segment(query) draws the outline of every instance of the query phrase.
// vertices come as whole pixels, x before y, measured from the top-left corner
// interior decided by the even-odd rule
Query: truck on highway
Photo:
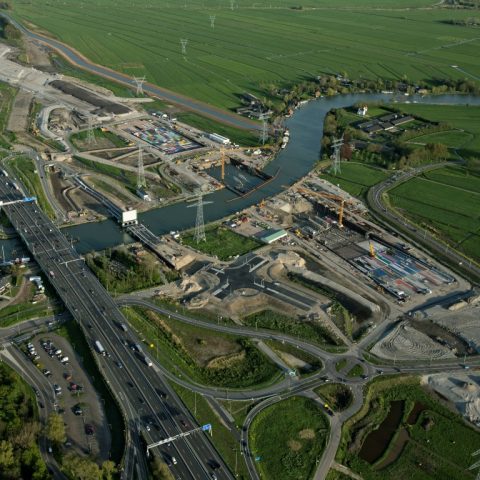
[[[95,347],[98,353],[104,356],[106,355],[106,352],[101,343],[97,340],[95,342]]]
[[[149,367],[151,367],[153,364],[150,358],[144,354],[143,353],[142,358],[145,364]]]

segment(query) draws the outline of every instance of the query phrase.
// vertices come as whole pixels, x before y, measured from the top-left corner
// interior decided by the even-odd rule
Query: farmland
[[[255,3],[237,0],[231,10],[229,1],[189,0],[179,8],[178,3],[161,0],[149,3],[126,0],[107,0],[85,3],[72,0],[33,0],[28,2],[15,2],[13,15],[31,27],[50,34],[72,46],[93,61],[130,75],[146,75],[148,81],[221,107],[232,108],[238,105],[238,95],[248,91],[264,96],[271,86],[280,87],[322,74],[346,73],[350,78],[430,80],[480,77],[480,65],[477,60],[478,36],[476,29],[452,25],[445,22],[464,20],[472,15],[470,11],[438,8],[423,8],[435,2],[424,0],[368,0],[360,2],[351,0],[309,0],[295,8],[288,0],[277,0],[271,9],[271,2]],[[180,38],[188,39],[186,56],[181,54]],[[212,29],[209,16],[213,14],[217,17]],[[459,63],[463,72],[450,66]]]
[[[408,104],[400,107],[403,112],[416,115],[428,120],[447,124],[453,129],[447,131],[416,137],[409,140],[413,142],[426,143],[430,142],[435,143],[443,143],[449,147],[459,149],[459,153],[467,160],[471,160],[479,157],[480,145],[480,108],[471,106],[433,105]],[[476,168],[480,168],[477,163]]]
[[[352,195],[362,198],[365,196],[369,188],[377,183],[379,183],[387,178],[388,174],[383,170],[370,167],[365,165],[354,163],[346,163],[344,162],[341,167],[341,172],[339,175],[335,176],[329,173],[322,174],[321,177],[345,190]]]
[[[480,175],[463,167],[455,167],[451,166],[425,173],[419,177],[410,180],[389,191],[389,199],[393,206],[399,209],[410,218],[474,259],[480,259],[480,219],[479,215],[480,195]]]

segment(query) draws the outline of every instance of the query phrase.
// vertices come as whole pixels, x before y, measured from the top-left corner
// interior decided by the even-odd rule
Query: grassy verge
[[[475,478],[466,470],[472,462],[472,454],[479,439],[479,433],[465,423],[459,414],[446,407],[446,403],[421,386],[418,377],[379,378],[369,383],[366,391],[364,404],[359,412],[345,423],[342,430],[342,439],[337,455],[337,460],[346,465],[366,479],[380,480],[399,480],[403,478],[419,479],[446,478],[453,480]],[[392,401],[403,401],[402,418],[396,432],[389,444],[381,443],[384,452],[379,460],[371,464],[361,458],[359,452],[371,432],[377,429],[387,417]],[[406,437],[406,443],[399,449],[398,444],[401,429]]]
[[[261,246],[260,242],[254,239],[245,237],[234,232],[222,226],[214,226],[206,230],[206,241],[197,243],[194,239],[194,233],[190,232],[182,235],[182,242],[187,245],[206,254],[216,256],[221,260],[227,260],[235,256],[247,253]]]
[[[232,335],[218,333],[174,320],[145,309],[128,307],[123,309],[126,316],[132,326],[152,349],[151,354],[156,356],[163,366],[179,376],[182,376],[182,372],[198,383],[211,385],[223,388],[238,388],[259,387],[276,381],[283,377],[275,365],[249,341]]]
[[[268,340],[264,342],[278,354],[285,362],[289,367],[296,370],[298,374],[303,376],[315,373],[323,367],[321,360],[314,356],[304,351],[289,344],[284,344],[280,342],[271,340]]]
[[[241,130],[200,115],[196,113],[189,112],[187,113],[181,113],[177,116],[178,120],[208,133],[217,133],[230,139],[232,143],[236,143],[242,146],[256,146],[260,144],[259,136],[247,131]]]
[[[172,386],[183,402],[195,418],[199,425],[211,424],[213,428],[212,442],[232,472],[237,473],[236,478],[243,480],[247,480],[249,477],[245,462],[243,457],[240,453],[240,446],[235,434],[224,426],[203,396],[186,389],[172,382]],[[235,465],[238,466],[235,472]],[[234,460],[237,455],[237,461]]]
[[[231,414],[234,419],[236,427],[239,428],[243,425],[247,416],[249,412],[258,402],[258,400],[238,401],[232,400],[228,400],[219,400],[219,403]]]
[[[155,296],[150,299],[153,303],[161,307],[174,312],[180,312],[184,315],[193,317],[197,319],[209,322],[225,325],[237,325],[230,318],[221,316],[217,314],[207,310],[203,309],[195,309],[193,312],[188,310],[186,307],[178,302],[168,298]]]
[[[75,162],[88,169],[113,178],[126,184],[129,188],[136,189],[136,175],[132,172],[126,171],[116,167],[109,165],[104,164],[86,159],[77,156],[75,158]]]
[[[346,366],[348,362],[347,359],[342,359],[336,363],[335,366],[336,371],[338,372],[344,369]]]
[[[6,129],[11,112],[13,103],[17,92],[17,90],[7,84],[0,82],[0,147],[6,148],[10,148],[10,143],[15,139],[14,134],[6,131]]]
[[[353,400],[353,396],[351,391],[349,387],[343,384],[333,383],[326,383],[316,388],[314,391],[319,395],[326,400],[330,407],[335,411],[339,412],[344,410],[348,408],[351,404]]]
[[[61,326],[56,332],[66,338],[71,344],[76,353],[81,357],[82,365],[89,376],[95,389],[105,404],[109,408],[105,408],[107,420],[110,426],[111,434],[111,458],[114,462],[119,463],[123,455],[125,443],[124,432],[124,422],[121,412],[101,374],[95,361],[91,350],[79,325],[75,321],[71,320]]]
[[[319,322],[304,320],[300,321],[279,313],[269,310],[265,310],[245,317],[241,321],[246,325],[252,327],[275,331],[283,333],[303,339],[323,346],[328,345],[333,346],[338,345],[335,340],[330,334]]]
[[[328,421],[318,406],[313,400],[301,397],[292,397],[268,407],[257,415],[253,421],[250,430],[250,445],[252,453],[258,460],[256,465],[261,478],[289,480],[298,479],[306,480],[311,478],[317,466],[316,462],[325,447],[328,436]]]
[[[14,174],[25,186],[30,194],[36,197],[40,207],[50,218],[54,218],[55,214],[47,198],[34,164],[33,161],[25,157],[19,157],[8,161],[8,165],[12,168]]]
[[[363,375],[364,371],[363,367],[359,364],[357,364],[351,368],[347,373],[346,376],[349,378],[354,378],[359,377]]]

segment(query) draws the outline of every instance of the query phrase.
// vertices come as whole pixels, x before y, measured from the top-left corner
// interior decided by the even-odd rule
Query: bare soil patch
[[[298,433],[299,438],[304,439],[311,440],[315,438],[315,432],[311,429],[303,429]]]

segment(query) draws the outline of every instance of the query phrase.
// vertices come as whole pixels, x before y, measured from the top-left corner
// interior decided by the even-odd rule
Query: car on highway
[[[116,366],[119,368],[123,368],[123,366],[121,362],[117,361],[115,361]]]

